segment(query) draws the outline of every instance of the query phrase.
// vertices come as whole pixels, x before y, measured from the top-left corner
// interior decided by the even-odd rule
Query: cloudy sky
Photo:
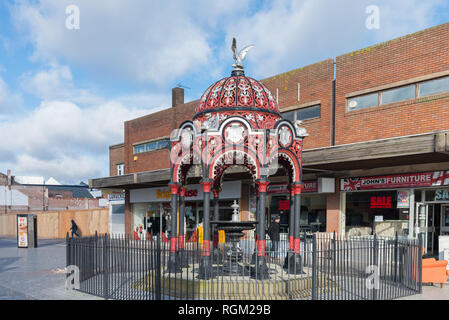
[[[186,101],[197,99],[211,83],[230,73],[233,61],[230,49],[232,37],[236,37],[238,46],[254,44],[255,48],[249,53],[246,62],[246,73],[256,78],[262,78],[303,66],[449,21],[449,0],[338,0],[285,0],[267,1],[245,0],[170,0],[166,1],[130,0],[9,0],[0,2],[0,173],[11,169],[14,175],[36,175],[55,178],[64,183],[74,183],[108,175],[108,145],[123,142],[123,122],[171,106],[171,88],[179,84],[191,88],[186,90]],[[368,29],[366,8],[373,4],[379,8],[380,22],[379,29]],[[66,11],[69,5],[76,5],[80,12],[79,29],[68,29],[65,21],[74,22]]]

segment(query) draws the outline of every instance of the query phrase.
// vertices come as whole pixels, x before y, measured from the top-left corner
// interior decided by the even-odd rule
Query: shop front
[[[345,234],[349,236],[358,236],[371,235],[375,232],[378,236],[395,236],[396,232],[400,236],[415,237],[422,236],[426,254],[435,255],[443,248],[439,248],[439,237],[449,235],[449,171],[437,171],[429,172],[369,177],[346,178],[341,180],[342,220]]]
[[[322,232],[326,231],[326,207],[327,193],[333,193],[335,190],[335,181],[332,177],[325,180],[320,178],[319,180],[304,181],[303,184],[301,199],[301,205],[300,226],[302,230],[317,232]],[[267,221],[272,221],[273,216],[280,215],[281,233],[287,233],[288,229],[290,210],[290,192],[287,183],[271,183],[267,189]]]
[[[165,236],[170,232],[171,220],[171,207],[170,200],[171,196],[169,187],[162,187],[158,188],[150,188],[134,189],[130,190],[130,200],[132,211],[132,223],[134,236],[139,239],[147,239],[150,235],[155,236],[162,230]],[[186,200],[183,221],[185,227],[187,240],[190,238],[196,228],[203,219],[203,192],[202,185],[188,185],[185,196]],[[241,196],[241,181],[228,181],[223,183],[223,188],[219,195],[220,219],[227,220],[231,220],[232,211],[231,206],[234,200],[240,202]]]
[[[109,233],[117,235],[125,235],[125,193],[120,189],[103,189],[103,194],[107,195],[109,206]]]

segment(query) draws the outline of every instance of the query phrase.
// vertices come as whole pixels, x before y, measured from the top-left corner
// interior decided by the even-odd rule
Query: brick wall
[[[163,137],[169,137],[170,133],[186,120],[191,120],[193,116],[195,108],[198,103],[198,100],[164,110],[139,118],[125,122],[125,145],[124,149],[125,155],[125,173],[131,173],[169,168],[169,149],[164,149],[137,154],[138,159],[134,161],[133,144]]]
[[[109,154],[110,160],[109,165],[110,163],[109,174],[111,176],[115,176],[118,174],[117,169],[117,165],[120,164],[125,163],[125,156],[124,152],[125,148],[123,143],[120,144],[109,146]]]
[[[307,149],[329,146],[331,142],[332,99],[333,61],[334,60],[330,59],[318,63],[294,70],[262,80],[261,82],[267,86],[275,97],[278,91],[278,102],[281,113],[297,106],[317,101],[321,101],[321,118],[315,119],[305,120],[303,124],[312,138],[305,139],[304,146]],[[298,103],[298,82],[300,85],[300,99]]]
[[[410,102],[402,102],[348,112],[346,106],[346,94],[447,70],[449,70],[449,23],[396,39],[354,52],[337,57],[336,62],[336,144],[342,144],[422,133],[449,129],[448,121],[442,121],[449,118],[449,97],[434,100],[425,98]]]

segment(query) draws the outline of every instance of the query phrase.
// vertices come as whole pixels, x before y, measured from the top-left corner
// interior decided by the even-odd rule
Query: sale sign
[[[370,199],[370,208],[392,208],[392,197],[390,196],[372,196]]]
[[[354,191],[363,190],[384,189],[388,189],[412,187],[427,187],[449,185],[449,171],[438,171],[434,172],[430,172],[407,174],[392,175],[369,177],[346,178],[341,180],[341,191]]]
[[[290,208],[290,201],[288,200],[279,200],[279,210],[289,210]]]

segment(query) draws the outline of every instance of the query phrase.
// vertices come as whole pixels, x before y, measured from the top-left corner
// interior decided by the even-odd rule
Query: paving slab
[[[101,298],[85,294],[77,291],[65,289],[65,281],[66,277],[64,270],[66,263],[66,248],[64,240],[46,240],[38,239],[38,248],[17,248],[17,243],[15,238],[8,238],[0,237],[0,300],[84,300],[101,299]]]
[[[422,294],[418,294],[398,299],[396,300],[449,300],[449,283],[447,283],[443,285],[443,289],[439,284],[437,285],[427,285],[423,284],[422,290]]]

